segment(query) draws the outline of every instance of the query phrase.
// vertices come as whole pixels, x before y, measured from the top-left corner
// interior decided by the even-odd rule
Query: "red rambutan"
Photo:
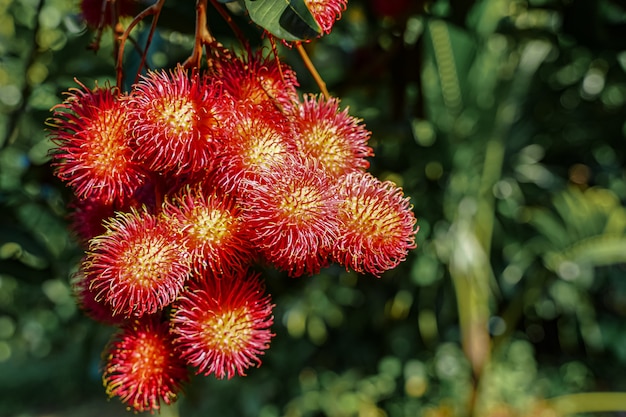
[[[347,0],[303,0],[316,21],[322,29],[324,33],[330,33],[333,26],[336,20],[340,19],[347,6]]]
[[[379,277],[384,271],[394,268],[405,259],[409,249],[415,248],[416,220],[408,198],[404,198],[402,190],[390,181],[382,182],[368,173],[356,172],[340,178],[338,194],[340,200],[338,212],[339,228],[338,236],[333,248],[333,259],[339,263],[358,272],[368,272]]]
[[[160,323],[154,316],[140,320],[134,320],[123,327],[118,333],[114,335],[104,354],[105,361],[102,381],[110,398],[116,396],[131,409],[136,412],[153,411],[160,409],[160,403],[170,404],[176,401],[177,395],[183,383],[187,381],[189,375],[185,362],[179,358],[175,351],[169,331],[167,322]]]
[[[296,149],[289,121],[279,113],[265,111],[262,107],[242,104],[237,106],[230,119],[231,126],[229,130],[231,134],[230,138],[217,154],[214,175],[215,180],[219,186],[228,192],[233,192],[237,195],[242,195],[245,190],[243,179],[254,180],[270,166],[283,164],[284,159],[296,154]]]
[[[65,101],[52,109],[54,114],[49,122],[51,127],[50,138],[57,146],[52,155],[56,175],[74,189],[77,198],[90,198],[100,200],[106,203],[121,202],[144,183],[146,176],[142,168],[132,161],[132,151],[129,145],[129,137],[127,108],[123,103],[123,99],[114,88],[97,88],[91,91],[81,84],[82,89],[71,89]]]
[[[110,305],[114,314],[121,314],[126,317],[155,313],[171,303],[180,292],[190,272],[189,256],[182,235],[168,226],[157,217],[144,211],[133,210],[129,213],[119,213],[114,217],[105,222],[106,233],[91,239],[86,260],[83,263],[83,272],[91,282],[90,286],[96,294],[96,300]]]
[[[129,116],[134,138],[132,143],[135,160],[153,171],[180,174],[197,172],[210,167],[213,153],[216,147],[221,145],[225,134],[224,122],[232,107],[230,99],[220,92],[220,88],[206,77],[201,76],[194,72],[190,75],[181,66],[170,72],[151,72],[136,84],[130,98]]]
[[[249,55],[246,61],[240,58],[219,61],[216,77],[224,85],[224,90],[228,93],[237,101],[250,103],[263,106],[265,110],[274,109],[288,111],[293,108],[298,99],[297,88],[298,84],[295,72],[288,65],[270,57],[263,57],[262,52]]]
[[[333,98],[326,100],[321,96],[317,99],[313,96],[305,97],[293,119],[296,132],[295,139],[299,152],[308,158],[316,159],[325,170],[333,176],[337,177],[354,171],[367,169],[370,164],[366,158],[373,155],[373,150],[367,145],[370,133],[359,120],[349,115],[347,109],[340,111],[338,99]]]
[[[268,167],[256,180],[246,180],[246,199],[241,203],[244,207],[244,218],[251,232],[250,239],[258,248],[259,253],[268,261],[278,268],[286,271],[293,277],[315,273],[328,264],[329,249],[336,238],[337,228],[337,199],[330,177],[312,161],[301,162],[295,158],[288,158],[281,164]]]
[[[188,289],[174,302],[171,318],[171,331],[174,336],[174,343],[187,363],[195,368],[197,373],[206,375],[213,374],[218,378],[230,378],[237,374],[243,376],[247,368],[253,365],[260,366],[261,362],[260,357],[269,346],[272,335],[270,328],[273,322],[271,298],[264,294],[264,287],[257,274],[249,275],[245,272],[240,272],[235,275],[230,274],[215,276],[209,274],[190,281]]]
[[[165,222],[175,230],[180,230],[185,237],[193,266],[196,272],[201,274],[206,270],[216,274],[222,273],[226,270],[241,269],[247,266],[247,262],[251,257],[252,250],[246,238],[247,230],[241,216],[241,210],[233,199],[216,191],[209,192],[198,187],[187,187],[174,199],[164,204],[162,215]]]

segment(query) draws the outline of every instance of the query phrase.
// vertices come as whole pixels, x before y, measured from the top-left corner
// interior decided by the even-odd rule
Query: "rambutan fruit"
[[[262,172],[256,180],[246,180],[246,198],[242,203],[244,210],[244,218],[251,232],[250,239],[258,248],[259,253],[268,261],[278,268],[288,272],[290,276],[297,277],[306,274],[312,275],[328,264],[329,248],[337,237],[337,200],[331,178],[311,160],[302,162],[295,158],[288,158],[282,164],[269,167]]]
[[[143,169],[132,160],[132,150],[129,145],[128,110],[123,96],[114,89],[108,87],[89,90],[81,83],[81,89],[71,89],[65,101],[53,108],[53,116],[49,121],[50,127],[50,138],[58,147],[52,151],[53,166],[58,177],[72,187],[77,197],[83,199],[96,199],[108,204],[123,201],[145,182],[146,175]]]
[[[165,203],[162,212],[162,218],[172,229],[181,231],[185,238],[194,270],[201,274],[207,271],[217,274],[232,270],[246,268],[251,257],[252,249],[247,239],[247,228],[242,219],[241,209],[232,198],[215,190],[209,191],[196,186],[186,188],[178,195]]]
[[[327,34],[331,32],[333,26],[336,20],[340,19],[347,6],[347,0],[304,0],[305,3],[313,17],[320,26],[323,32]]]
[[[112,217],[116,209],[114,204],[108,204],[96,199],[90,198],[85,199],[77,199],[69,204],[70,211],[68,218],[70,221],[70,228],[78,240],[82,245],[87,246],[90,239],[103,233],[106,231],[103,223],[105,219]]]
[[[132,209],[129,213],[120,212],[104,223],[107,232],[90,240],[88,255],[82,265],[82,271],[91,282],[90,286],[96,294],[96,301],[110,304],[113,314],[129,317],[155,313],[171,303],[180,292],[191,271],[189,256],[182,234],[169,227],[156,216],[146,212]]]
[[[102,379],[107,393],[110,397],[117,397],[134,412],[155,411],[160,410],[161,402],[168,404],[175,402],[183,384],[188,380],[189,374],[185,362],[178,357],[173,345],[167,322],[160,322],[157,317],[145,317],[147,318],[132,321],[122,327],[112,338],[104,353],[104,370]]]
[[[296,149],[290,123],[282,114],[273,112],[266,112],[264,107],[242,104],[236,107],[230,119],[230,128],[231,136],[225,145],[217,152],[215,168],[213,175],[218,185],[228,192],[233,192],[240,197],[245,191],[243,179],[253,180],[266,171],[269,166],[282,164],[285,159],[296,154]]]
[[[260,366],[261,362],[260,357],[269,346],[272,335],[270,328],[273,322],[271,298],[264,294],[264,287],[257,274],[249,274],[245,271],[236,273],[216,276],[210,274],[190,280],[187,290],[174,302],[171,317],[171,331],[174,337],[174,343],[183,359],[196,369],[196,373],[206,375],[213,374],[220,379],[237,375],[245,375],[246,369],[253,365]]]
[[[280,111],[288,111],[293,108],[298,99],[297,88],[298,84],[295,72],[286,64],[272,57],[263,57],[262,51],[248,54],[247,60],[240,58],[219,61],[217,68],[216,79],[223,84],[225,92],[231,95],[237,102],[247,102],[258,105],[262,105],[268,112],[273,110]]]
[[[81,0],[80,5],[81,16],[87,25],[92,28],[111,27],[119,18],[132,16],[136,14],[138,7],[138,2],[134,0]]]
[[[150,72],[135,85],[129,100],[129,119],[133,134],[132,146],[134,150],[133,159],[152,171],[172,173],[176,175],[192,173],[207,169],[211,166],[212,156],[217,146],[221,146],[225,135],[224,122],[232,110],[232,102],[226,95],[222,94],[220,88],[207,77],[202,76],[195,72],[190,74],[180,66],[168,73],[164,71]]]
[[[357,272],[367,272],[379,277],[384,271],[394,268],[405,259],[409,250],[415,248],[416,220],[408,198],[404,197],[402,190],[390,181],[383,182],[368,173],[354,172],[339,179],[338,194],[339,202],[338,211],[339,230],[332,252],[333,260]]]
[[[87,277],[81,270],[72,276],[71,284],[73,292],[79,307],[87,316],[96,321],[108,325],[121,325],[125,320],[124,316],[114,314],[110,305],[96,300],[97,295],[94,289],[91,285],[93,278]]]
[[[316,159],[323,168],[331,175],[337,177],[355,171],[361,171],[367,169],[370,165],[367,157],[373,156],[373,151],[367,144],[370,137],[370,133],[359,120],[349,115],[347,109],[339,111],[339,101],[334,98],[326,100],[322,97],[305,96],[303,102],[299,105],[296,115],[292,118],[296,133],[295,141],[300,153],[306,157]]]

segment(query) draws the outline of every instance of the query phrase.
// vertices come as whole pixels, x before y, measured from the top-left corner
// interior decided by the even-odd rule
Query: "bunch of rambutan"
[[[69,91],[64,102],[53,109],[50,137],[57,146],[52,156],[56,174],[76,195],[70,222],[87,251],[74,280],[81,307],[95,320],[120,327],[106,350],[103,378],[108,395],[117,396],[135,411],[156,410],[161,402],[172,403],[190,372],[222,378],[245,374],[247,367],[261,364],[260,357],[270,344],[273,306],[259,273],[252,272],[252,266],[269,264],[294,277],[314,274],[334,261],[352,270],[377,276],[398,265],[415,245],[416,221],[409,202],[397,185],[379,180],[367,172],[372,151],[368,144],[370,133],[360,121],[339,108],[338,100],[309,96],[299,99],[294,71],[279,61],[251,53],[246,59],[219,60],[205,72],[177,69],[147,73],[128,93],[106,86],[91,90],[82,85]]]

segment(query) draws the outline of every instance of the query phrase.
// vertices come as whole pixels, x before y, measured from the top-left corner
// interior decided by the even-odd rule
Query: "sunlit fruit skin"
[[[124,104],[125,96],[119,94],[116,89],[107,87],[90,90],[81,84],[81,88],[75,88],[70,90],[65,101],[53,108],[53,116],[48,122],[50,126],[50,139],[57,146],[51,153],[53,166],[58,177],[74,190],[75,195],[80,199],[96,199],[108,204],[122,202],[146,181],[146,171],[132,160],[133,151],[130,147],[130,133],[128,129],[128,107]]]
[[[138,320],[134,320],[124,326],[113,337],[106,349],[104,355],[103,383],[107,393],[111,397],[117,397],[134,412],[155,411],[159,410],[162,402],[167,405],[175,402],[183,384],[188,380],[189,375],[187,367],[184,361],[180,359],[172,344],[172,340],[167,322],[161,322],[155,317],[149,317]]]
[[[229,129],[230,135],[224,146],[217,151],[215,159],[215,168],[212,174],[217,184],[225,191],[243,198],[247,181],[253,181],[257,179],[267,171],[269,167],[283,164],[286,158],[296,155],[297,151],[294,139],[294,133],[290,121],[283,115],[277,112],[268,112],[265,107],[248,103],[242,103],[235,108],[229,120]]]
[[[340,178],[338,186],[338,194],[340,201],[338,207],[339,233],[333,249],[333,260],[359,273],[366,272],[379,277],[383,272],[394,268],[405,259],[409,250],[415,248],[416,220],[408,198],[404,197],[402,190],[393,183],[388,181],[383,182],[368,173],[355,172]]]
[[[296,133],[294,137],[299,152],[307,158],[314,159],[331,175],[337,177],[356,171],[364,171],[371,165],[366,158],[373,156],[373,150],[367,144],[371,134],[358,119],[349,115],[347,108],[340,112],[339,101],[333,98],[327,100],[322,96],[316,97],[311,95],[305,97],[298,107],[296,114],[292,119]]]
[[[248,367],[261,365],[260,356],[268,349],[272,337],[271,328],[273,322],[271,298],[264,294],[264,287],[258,275],[244,272],[215,276],[208,274],[190,280],[188,288],[176,301],[173,305],[171,316],[171,332],[174,337],[174,343],[183,359],[199,374],[208,375],[212,374],[217,378],[230,378],[236,375],[245,375]]]
[[[247,238],[248,232],[247,227],[242,217],[242,210],[234,199],[214,188],[206,187],[197,184],[193,186],[187,186],[173,198],[164,203],[161,215],[164,222],[175,231],[180,231],[186,241],[193,269],[198,274],[209,272],[213,274],[221,274],[225,272],[246,269],[253,255],[253,250]]]
[[[342,13],[346,10],[347,4],[347,0],[303,0],[314,18],[321,28],[323,32],[327,34],[331,32],[333,26],[336,21],[341,18]]]
[[[128,213],[119,212],[105,223],[106,230],[104,234],[91,239],[87,256],[82,266],[83,273],[91,280],[91,287],[96,294],[96,301],[110,304],[113,314],[128,317],[137,317],[158,312],[174,301],[188,278],[191,270],[188,251],[182,234],[173,230],[156,216],[144,211],[133,210]]]
[[[257,247],[263,258],[278,268],[285,271],[292,277],[315,274],[323,267],[327,266],[330,249],[337,237],[338,223],[336,214],[338,202],[331,178],[317,165],[312,161],[304,161],[294,158],[289,158],[282,164],[269,167],[257,180],[244,181],[248,184],[246,198],[242,204],[244,208],[244,217],[251,231],[250,239]]]
[[[224,121],[230,113],[233,105],[232,100],[221,92],[221,87],[210,79],[195,72],[189,73],[180,66],[170,72],[163,71],[151,72],[136,84],[129,99],[129,121],[133,135],[132,145],[134,152],[133,159],[151,171],[176,175],[198,172],[209,168],[215,148],[221,146],[225,133]]]
[[[260,105],[268,111],[290,112],[298,102],[297,88],[299,85],[294,71],[286,64],[281,62],[272,56],[263,57],[263,51],[249,53],[247,58],[237,58],[218,61],[215,75],[216,81],[222,84],[225,92],[231,96],[236,102]]]

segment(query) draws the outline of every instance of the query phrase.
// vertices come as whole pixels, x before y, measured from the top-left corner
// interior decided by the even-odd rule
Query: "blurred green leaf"
[[[603,266],[626,262],[626,210],[615,194],[606,189],[592,188],[582,191],[576,188],[570,188],[554,197],[554,212],[547,209],[531,209],[529,222],[540,232],[545,243],[537,245],[548,268],[563,275],[563,268],[567,268],[567,262],[582,265],[587,264],[592,267]]]

